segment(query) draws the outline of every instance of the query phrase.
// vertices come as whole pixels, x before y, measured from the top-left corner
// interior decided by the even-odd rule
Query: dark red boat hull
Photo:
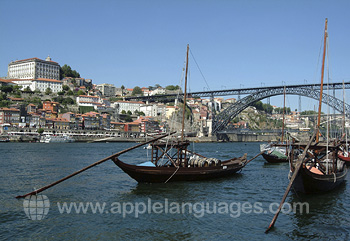
[[[338,187],[345,180],[347,173],[347,169],[348,168],[344,167],[343,171],[339,172],[336,173],[336,175],[330,174],[332,175],[321,175],[310,172],[309,170],[305,168],[301,168],[293,184],[293,187],[294,191],[298,192],[307,193],[321,193],[330,191]]]
[[[195,181],[204,180],[222,177],[229,176],[237,172],[243,168],[246,159],[246,155],[241,158],[237,158],[224,162],[223,161],[221,166],[203,167],[152,167],[132,165],[127,164],[121,161],[117,158],[113,160],[115,164],[123,170],[127,174],[138,182],[155,183],[173,182],[180,181]]]

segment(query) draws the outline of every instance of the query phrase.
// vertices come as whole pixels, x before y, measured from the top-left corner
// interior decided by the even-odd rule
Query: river
[[[0,143],[1,160],[0,177],[0,240],[61,240],[65,239],[80,240],[300,240],[350,240],[350,196],[349,179],[338,189],[330,193],[318,195],[297,195],[291,192],[288,196],[283,211],[279,216],[273,230],[267,234],[263,233],[271,221],[288,184],[288,164],[268,164],[260,157],[252,161],[239,173],[231,177],[198,182],[185,182],[161,184],[139,184],[123,172],[111,161],[92,168],[41,193],[48,199],[43,206],[48,213],[41,216],[43,220],[33,220],[33,213],[27,216],[23,208],[24,199],[17,200],[15,196],[29,192],[59,179],[105,157],[131,146],[136,143],[60,143],[54,144],[32,143]],[[193,143],[191,149],[205,156],[218,158],[223,160],[248,153],[248,159],[259,153],[259,143]],[[150,154],[146,149],[138,149],[120,156],[121,160],[132,164],[144,162]]]

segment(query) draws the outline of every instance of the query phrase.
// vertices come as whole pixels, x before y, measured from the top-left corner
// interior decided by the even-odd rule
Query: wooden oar
[[[55,182],[45,186],[32,192],[22,195],[16,197],[17,199],[27,197],[25,196],[31,195],[35,195],[43,191],[72,177],[78,174],[104,162],[108,160],[118,156],[122,154],[132,150],[140,147],[149,143],[156,141],[165,137],[173,134],[177,132],[171,132],[173,133],[166,134],[148,141],[129,148],[114,154],[98,161],[82,169]]]
[[[298,174],[301,167],[304,159],[311,144],[316,135],[318,128],[317,128],[313,135],[310,139],[308,143],[301,156],[301,157],[298,158],[295,169],[288,185],[281,202],[276,213],[271,222],[269,226],[266,230],[265,233],[268,233],[274,225],[281,210],[285,200],[288,194],[295,179]]]
[[[258,154],[249,160],[244,163],[244,166],[246,166],[249,162],[253,160],[265,152],[265,151],[266,150],[262,151]]]

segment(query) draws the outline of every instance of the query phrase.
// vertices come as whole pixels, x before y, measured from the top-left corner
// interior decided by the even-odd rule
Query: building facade
[[[96,87],[102,94],[103,95],[106,97],[112,97],[116,96],[116,88],[113,84],[109,84],[103,83],[105,84],[100,84],[96,85]]]
[[[15,61],[11,62],[8,66],[8,73],[7,77],[11,79],[37,79],[41,78],[46,79],[51,79],[60,80],[60,65],[56,62],[52,61],[50,57],[48,56],[45,61],[38,58],[33,58]]]
[[[21,86],[22,91],[28,87],[32,90],[30,91],[35,91],[37,90],[41,92],[45,92],[49,87],[53,93],[56,93],[62,91],[62,81],[51,79],[44,79],[40,78],[38,79],[33,79],[35,80],[29,79],[12,79],[11,81],[16,84],[20,86]]]

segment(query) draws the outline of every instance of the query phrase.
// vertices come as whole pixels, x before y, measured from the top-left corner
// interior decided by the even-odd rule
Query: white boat
[[[46,135],[42,140],[41,142],[48,143],[68,143],[75,142],[75,141],[72,137],[65,135]]]

